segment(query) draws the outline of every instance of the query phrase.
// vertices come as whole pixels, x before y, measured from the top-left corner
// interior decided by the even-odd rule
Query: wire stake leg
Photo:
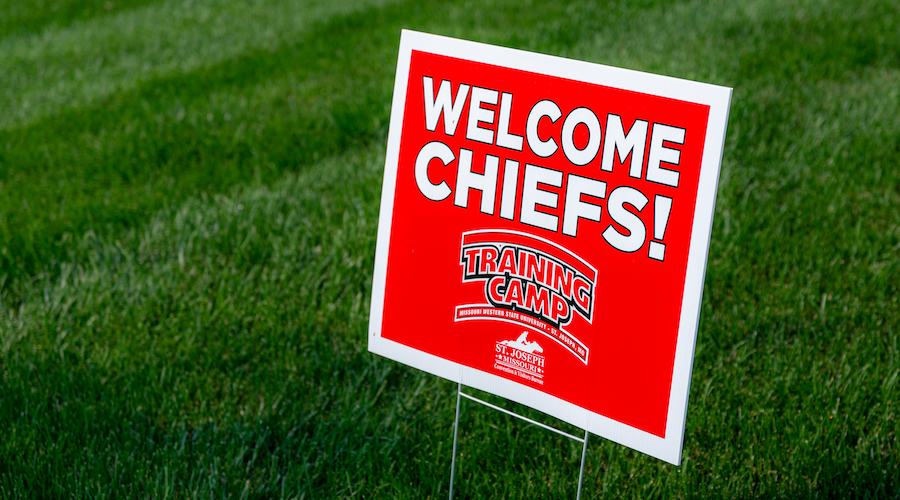
[[[586,428],[583,444],[583,450],[579,476],[577,493],[576,500],[580,500],[581,495],[583,478],[585,463],[586,454],[588,439],[588,432]]]
[[[461,386],[461,382],[458,382],[458,388],[456,412],[454,427],[453,449],[452,453],[450,481],[449,496],[449,500],[453,500],[453,489],[455,473],[455,463],[457,450],[459,418],[460,414]],[[579,484],[579,494],[580,492],[580,482]],[[582,463],[582,470],[583,468],[583,461]]]

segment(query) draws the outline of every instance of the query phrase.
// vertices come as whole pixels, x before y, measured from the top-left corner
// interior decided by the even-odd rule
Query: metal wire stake
[[[450,481],[449,498],[451,500],[453,499],[453,490],[455,471],[455,462],[457,449],[459,417],[460,413],[461,387],[461,382],[458,382],[458,388],[456,412],[454,427],[453,449],[452,453]],[[579,494],[580,492],[580,482],[579,484]],[[582,470],[583,468],[583,461],[582,463]]]
[[[583,450],[579,476],[577,493],[576,500],[580,500],[582,487],[583,475],[584,471],[586,454],[588,439],[588,432],[586,428],[583,444]]]

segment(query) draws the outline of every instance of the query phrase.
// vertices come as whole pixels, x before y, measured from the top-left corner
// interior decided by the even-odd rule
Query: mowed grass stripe
[[[363,140],[370,140],[386,121],[389,77],[378,65],[388,65],[393,48],[382,38],[375,38],[367,21],[383,20],[376,10],[357,16],[341,17],[316,27],[303,38],[276,51],[254,51],[237,58],[187,74],[177,74],[142,83],[133,91],[116,94],[100,105],[85,109],[74,108],[21,129],[0,132],[0,140],[8,149],[0,148],[0,187],[3,191],[0,260],[13,281],[65,260],[73,238],[91,229],[104,233],[110,227],[127,227],[166,204],[173,204],[201,190],[211,194],[256,177],[265,182],[279,177],[284,170],[291,170]],[[333,54],[337,46],[346,47],[342,55]],[[394,39],[395,33],[377,32]]]
[[[386,4],[380,0],[302,1],[254,0],[250,2],[199,0],[191,2],[164,0],[157,3],[111,15],[91,19],[58,29],[50,29],[39,34],[0,38],[0,64],[5,70],[0,76],[0,130],[21,127],[43,116],[53,115],[64,107],[89,106],[114,93],[132,89],[140,82],[177,73],[185,73],[204,68],[254,50],[275,50],[304,34],[316,24],[332,17],[346,15],[367,6]]]
[[[372,253],[382,156],[369,147],[363,153],[330,159],[299,175],[291,174],[269,186],[236,187],[227,195],[196,198],[154,215],[146,224],[108,240],[89,232],[78,242],[88,259],[63,265],[61,276],[41,278],[30,287],[25,301],[17,308],[2,307],[0,354],[5,364],[28,360],[59,368],[108,370],[113,376],[130,374],[152,382],[163,370],[176,377],[187,372],[206,384],[218,375],[235,383],[243,374],[280,369],[290,371],[325,368],[318,363],[271,363],[281,355],[296,356],[304,353],[284,351],[287,342],[356,342],[355,335],[365,317]],[[144,404],[146,414],[172,420],[188,416],[188,424],[236,417],[238,406],[222,406],[216,394],[196,394],[176,404],[128,399],[120,401],[131,408]],[[236,402],[283,389],[281,377],[260,379],[272,387],[256,386],[232,395]],[[197,414],[193,403],[217,404]],[[232,360],[227,352],[234,348],[247,351]],[[318,385],[326,380],[314,375],[307,381]],[[134,369],[156,366],[156,374]],[[365,346],[355,345],[352,350],[361,352]]]
[[[388,112],[389,90],[400,20],[422,14],[422,9],[407,7],[371,10],[321,23],[300,39],[275,51],[261,50],[200,70],[141,83],[136,90],[114,95],[100,105],[86,109],[75,108],[22,129],[0,132],[0,143],[6,142],[7,150],[0,149],[0,168],[5,186],[3,201],[0,260],[12,280],[30,275],[49,263],[53,268],[71,247],[71,238],[91,228],[99,231],[130,224],[166,203],[174,203],[199,190],[214,193],[255,177],[268,181],[289,170],[371,138],[383,128]],[[383,25],[392,20],[391,30]]]
[[[900,62],[900,14],[892,3],[872,0],[850,3],[813,0],[792,0],[784,3],[758,0],[731,4],[720,2],[713,5],[696,1],[675,3],[665,8],[636,11],[623,22],[606,24],[563,54],[572,57],[591,60],[619,66],[734,86],[735,92],[744,92],[762,82],[777,83],[787,88],[821,80],[856,80],[858,73],[866,68],[896,68]]]
[[[410,27],[453,34],[485,23],[484,38],[497,42],[522,41],[516,23],[529,25],[548,50],[559,51],[581,39],[573,34],[584,33],[600,7],[577,6],[578,17],[566,18],[565,30],[554,20],[574,6],[560,3],[533,8],[510,2],[498,2],[488,15],[466,12],[462,4],[446,3],[440,10],[410,2],[335,17],[313,25],[307,32],[276,50],[258,49],[219,63],[141,81],[134,89],[115,93],[91,107],[68,107],[27,126],[0,132],[0,270],[8,276],[3,284],[15,301],[17,282],[40,271],[55,272],[58,262],[68,260],[72,240],[87,230],[105,232],[133,224],[167,203],[176,203],[200,190],[210,193],[221,192],[238,181],[275,179],[285,172],[385,132],[399,29]],[[610,20],[645,7],[639,4],[610,16]],[[457,20],[450,24],[435,21],[437,11]]]
[[[92,0],[37,0],[25,2],[18,0],[0,0],[0,38],[12,35],[19,36],[35,34],[47,29],[57,29],[68,26],[75,22],[119,12],[125,10],[143,6],[159,0],[123,0],[99,2]]]

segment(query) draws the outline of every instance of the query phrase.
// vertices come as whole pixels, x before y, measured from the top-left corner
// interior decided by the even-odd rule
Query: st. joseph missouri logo
[[[542,385],[545,367],[545,357],[539,354],[544,351],[537,341],[527,341],[528,332],[524,331],[516,340],[504,340],[496,343],[494,368]]]
[[[576,314],[591,325],[593,318],[595,283],[597,273],[595,268],[573,253],[545,239],[525,233],[505,230],[481,230],[463,233],[460,258],[463,283],[484,282],[485,304],[457,305],[455,321],[480,320],[502,321],[526,327],[546,336],[560,344],[586,365],[588,361],[589,348],[566,328]]]

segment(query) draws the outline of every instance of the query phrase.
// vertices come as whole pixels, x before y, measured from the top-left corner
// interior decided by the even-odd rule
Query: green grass
[[[386,126],[400,28],[411,28],[726,85],[735,87],[717,203],[681,468],[676,468],[592,436],[585,475],[585,498],[900,498],[900,12],[891,1],[613,2],[454,1],[432,6],[404,1],[301,2],[297,1],[0,1],[0,286],[0,497],[75,498],[441,498],[447,493],[456,385],[366,353],[365,334]],[[464,401],[457,480],[458,498],[573,498],[581,446]],[[533,410],[481,396],[547,422]]]
[[[0,5],[0,35],[4,36],[15,35],[25,35],[37,33],[50,26],[57,27],[68,26],[74,22],[108,14],[148,4],[154,0],[120,0],[103,2],[87,0],[34,0],[26,2],[15,0],[1,0]]]

